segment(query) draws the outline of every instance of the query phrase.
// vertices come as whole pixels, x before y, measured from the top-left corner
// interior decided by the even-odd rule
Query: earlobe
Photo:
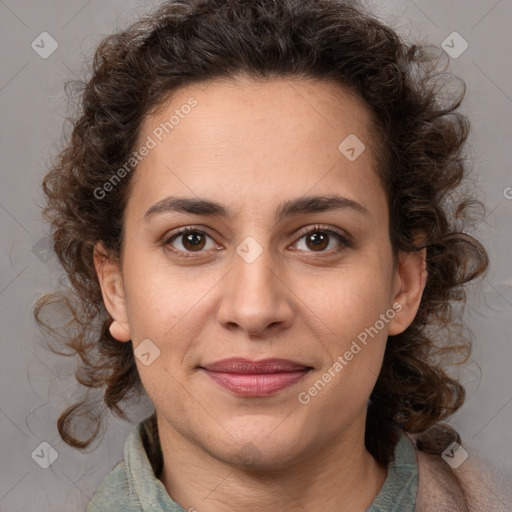
[[[131,335],[128,323],[123,279],[120,268],[119,263],[111,258],[101,242],[98,242],[94,249],[94,263],[104,302],[106,308],[113,320],[109,328],[113,337],[119,341],[131,341]]]
[[[420,249],[420,251],[401,253],[395,277],[393,295],[393,303],[400,303],[402,307],[389,324],[388,334],[392,336],[399,334],[407,329],[414,319],[420,306],[421,300],[426,283],[427,276],[426,259],[426,248]]]
[[[117,339],[119,341],[130,341],[131,337],[130,332],[120,323],[116,320],[113,320],[110,326],[109,325],[109,330],[113,338]]]

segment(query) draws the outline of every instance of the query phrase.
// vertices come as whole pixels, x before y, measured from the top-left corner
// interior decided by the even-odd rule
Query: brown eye
[[[204,247],[205,243],[203,234],[196,231],[190,232],[185,234],[181,234],[182,243],[186,250],[194,251],[196,250],[200,250]]]
[[[189,257],[195,253],[202,253],[207,243],[207,238],[211,238],[207,233],[200,229],[188,227],[179,230],[166,239],[163,244],[167,250],[176,255],[182,257]],[[212,244],[210,248],[216,246],[212,239]],[[179,245],[181,242],[181,248]]]
[[[310,248],[316,250],[324,250],[328,246],[329,240],[329,235],[323,232],[313,232],[313,233],[306,235],[306,245]]]
[[[299,244],[300,241],[305,240],[305,249],[301,249],[307,252],[328,253],[335,253],[352,246],[351,242],[344,236],[333,229],[323,228],[319,226],[313,226],[302,231],[302,235],[296,243]],[[333,241],[337,241],[337,244],[334,242],[334,247],[328,249],[329,246]]]

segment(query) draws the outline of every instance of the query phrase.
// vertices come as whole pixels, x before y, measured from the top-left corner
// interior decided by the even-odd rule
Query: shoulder
[[[95,492],[86,507],[85,512],[102,512],[107,510],[112,512],[121,511],[125,512],[141,510],[140,505],[130,486],[129,475],[124,461],[120,461],[107,476],[102,482]]]
[[[416,449],[419,473],[419,480],[417,498],[417,512],[456,512],[465,510],[461,505],[460,491],[456,483],[457,478],[467,497],[470,512],[510,512],[512,508],[512,475],[508,474],[495,466],[485,459],[473,453],[458,467],[452,469],[441,456],[426,453]]]

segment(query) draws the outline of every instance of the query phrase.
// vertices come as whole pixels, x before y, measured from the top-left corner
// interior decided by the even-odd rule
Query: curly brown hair
[[[71,101],[78,97],[78,108],[71,118],[72,131],[43,180],[46,201],[42,215],[51,223],[54,249],[72,286],[46,295],[37,302],[34,313],[39,325],[72,351],[57,353],[80,356],[76,379],[87,388],[104,389],[103,403],[118,416],[127,419],[119,403],[143,392],[130,343],[119,343],[108,331],[112,320],[105,308],[93,261],[93,248],[100,240],[113,258],[119,258],[123,240],[123,216],[133,172],[129,172],[105,197],[98,199],[98,192],[129,158],[135,148],[143,120],[154,112],[178,87],[243,73],[257,80],[285,77],[328,80],[363,97],[371,112],[377,168],[389,205],[389,234],[395,257],[399,251],[416,251],[426,247],[428,277],[417,315],[411,325],[401,334],[389,337],[381,371],[370,398],[365,435],[366,447],[380,464],[389,464],[401,429],[415,435],[418,449],[439,455],[459,434],[441,421],[460,409],[465,397],[464,387],[446,372],[452,355],[461,356],[458,365],[470,358],[471,336],[464,333],[461,308],[451,306],[466,304],[465,284],[483,274],[489,265],[485,248],[467,232],[472,222],[473,205],[485,212],[485,208],[468,186],[469,170],[463,151],[470,127],[468,119],[457,110],[465,94],[465,83],[440,64],[447,55],[436,45],[407,41],[356,1],[331,0],[177,0],[165,2],[127,28],[102,40],[95,52],[88,80],[67,82],[66,90]],[[71,405],[58,418],[58,430],[65,443],[82,449],[88,446],[99,432],[103,416],[93,412],[87,399]],[[51,326],[52,317],[42,318],[42,309],[56,303],[65,306],[72,316],[65,329]],[[74,421],[83,414],[95,425],[87,439],[77,438]],[[453,77],[460,82],[455,94],[446,90]],[[419,247],[413,234],[420,232],[426,237]]]

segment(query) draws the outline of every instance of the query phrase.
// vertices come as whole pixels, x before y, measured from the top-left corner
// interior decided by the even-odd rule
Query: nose
[[[291,305],[293,294],[285,281],[284,273],[271,254],[269,250],[259,245],[258,254],[254,259],[255,246],[244,246],[240,243],[239,249],[233,258],[233,265],[232,269],[225,278],[222,291],[221,302],[218,312],[218,321],[225,328],[230,330],[241,329],[249,336],[264,336],[266,331],[272,332],[274,337],[277,330],[289,327],[293,320],[293,309]],[[244,253],[243,248],[250,249]]]

